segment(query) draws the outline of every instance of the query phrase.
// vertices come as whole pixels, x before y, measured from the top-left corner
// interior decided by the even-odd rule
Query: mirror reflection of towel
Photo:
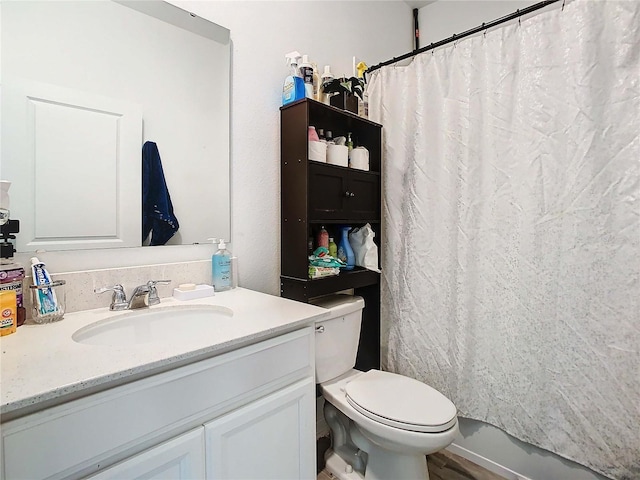
[[[143,144],[142,155],[142,241],[143,243],[151,232],[151,238],[150,245],[163,245],[179,230],[179,223],[174,213],[170,195],[166,184],[157,143],[148,141]]]

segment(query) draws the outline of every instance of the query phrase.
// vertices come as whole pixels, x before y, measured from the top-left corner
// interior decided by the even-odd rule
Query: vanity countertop
[[[300,328],[328,315],[327,311],[314,306],[241,288],[237,288],[208,298],[182,302],[171,297],[163,298],[160,305],[152,306],[149,310],[181,305],[219,305],[233,309],[233,317],[222,325],[213,338],[205,336],[178,343],[154,343],[125,346],[88,345],[76,343],[71,335],[80,328],[121,312],[112,312],[104,308],[66,314],[62,321],[45,325],[22,325],[15,334],[0,338],[0,412],[4,421],[90,393],[216,355]]]

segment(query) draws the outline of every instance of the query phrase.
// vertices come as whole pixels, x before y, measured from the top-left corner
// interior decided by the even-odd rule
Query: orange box
[[[17,326],[17,296],[15,290],[9,290],[5,291],[0,291],[0,336],[8,335],[16,332]]]

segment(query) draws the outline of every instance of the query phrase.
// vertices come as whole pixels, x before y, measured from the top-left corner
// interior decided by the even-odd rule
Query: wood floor
[[[502,476],[496,474],[464,458],[444,450],[427,457],[430,480],[504,480]]]
[[[444,450],[435,454],[428,456],[428,467],[430,480],[504,480],[502,477],[479,466],[459,456]],[[318,480],[333,480],[332,476],[323,470],[317,477]]]

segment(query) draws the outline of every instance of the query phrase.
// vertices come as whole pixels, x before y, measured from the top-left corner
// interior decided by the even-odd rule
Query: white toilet
[[[332,435],[332,448],[325,457],[327,470],[341,480],[412,480],[429,478],[425,455],[441,450],[452,443],[458,432],[457,410],[453,403],[438,391],[421,382],[401,375],[375,370],[364,372],[354,370],[364,301],[360,296],[334,295],[318,299],[314,304],[331,310],[330,318],[316,323],[316,382],[320,385],[325,401],[324,413]]]

